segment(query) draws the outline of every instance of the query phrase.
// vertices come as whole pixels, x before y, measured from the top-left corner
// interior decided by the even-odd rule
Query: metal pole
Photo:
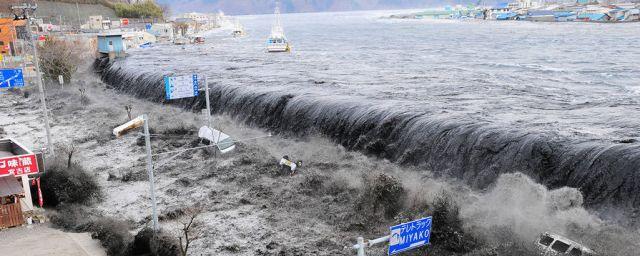
[[[366,256],[365,251],[365,247],[364,238],[362,237],[358,237],[357,240],[357,247],[358,245],[357,252],[357,256]]]
[[[78,1],[76,0],[77,17],[78,19],[78,32],[82,31],[81,30],[81,25],[82,25],[80,16],[79,7]]]
[[[152,208],[153,214],[152,212],[153,230],[158,232],[158,220],[156,202],[154,183],[152,155],[151,148],[150,135],[149,131],[148,118],[146,114],[143,114],[144,126],[145,139],[147,158],[147,170],[149,179],[150,193],[152,204]]]
[[[52,156],[55,156],[55,152],[51,135],[48,114],[48,109],[47,111],[45,92],[43,86],[40,70],[38,54],[37,47],[37,40],[34,40],[31,31],[31,18],[29,17],[27,22],[28,26],[27,29],[31,40],[33,44],[34,52],[34,60],[36,68],[36,77],[39,89],[45,123],[45,127],[47,140],[47,145],[48,149]]]
[[[205,93],[206,97],[207,113],[207,126],[211,129],[213,129],[212,125],[211,116],[210,99],[210,95],[208,83],[206,75],[205,75],[203,79],[204,81],[204,85],[206,88]]]

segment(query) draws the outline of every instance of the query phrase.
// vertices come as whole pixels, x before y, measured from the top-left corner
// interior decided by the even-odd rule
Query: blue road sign
[[[25,85],[24,80],[23,73],[22,69],[0,69],[0,88],[5,88],[22,87]]]
[[[196,74],[191,75],[183,76],[178,76],[174,77],[166,76],[164,78],[166,98],[167,100],[183,98],[192,97],[198,96],[198,78]]]
[[[392,255],[429,244],[430,234],[432,223],[432,217],[427,217],[425,218],[397,225],[390,228],[391,232],[389,243],[388,255]]]

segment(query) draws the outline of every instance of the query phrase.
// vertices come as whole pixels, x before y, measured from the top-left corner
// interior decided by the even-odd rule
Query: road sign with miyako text
[[[392,255],[409,250],[429,244],[430,235],[432,223],[432,217],[427,217],[425,218],[397,225],[390,228],[391,234],[389,240],[389,244],[388,255]]]
[[[0,88],[7,88],[22,87],[25,85],[24,80],[23,73],[22,69],[17,68],[19,69],[0,69]]]

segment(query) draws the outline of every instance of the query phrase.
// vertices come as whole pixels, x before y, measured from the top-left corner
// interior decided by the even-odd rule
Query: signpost
[[[366,256],[365,249],[379,243],[389,242],[388,255],[393,255],[429,244],[432,222],[432,217],[427,217],[421,219],[397,225],[390,227],[391,234],[386,236],[371,240],[370,240],[365,243],[364,238],[360,237],[357,238],[357,244],[353,246],[353,249],[357,250],[357,256]]]
[[[425,218],[397,225],[390,228],[391,234],[389,241],[388,255],[392,255],[429,244],[432,220],[432,217]]]
[[[195,74],[188,76],[178,76],[174,77],[166,76],[164,78],[166,98],[168,100],[184,98],[193,97],[198,96],[198,76]]]
[[[0,69],[0,88],[5,88],[24,87],[25,83],[24,82],[23,72],[22,69],[18,68],[19,69]]]

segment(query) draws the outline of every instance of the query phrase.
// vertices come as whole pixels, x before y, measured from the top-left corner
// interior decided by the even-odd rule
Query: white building
[[[190,19],[200,23],[204,22],[208,22],[212,20],[212,18],[210,15],[202,13],[190,12],[192,13],[186,13],[182,15],[182,18]]]
[[[155,23],[157,24],[152,24],[151,28],[148,32],[152,34],[157,37],[157,41],[167,41],[172,42],[174,39],[174,28],[172,24],[168,23]]]

